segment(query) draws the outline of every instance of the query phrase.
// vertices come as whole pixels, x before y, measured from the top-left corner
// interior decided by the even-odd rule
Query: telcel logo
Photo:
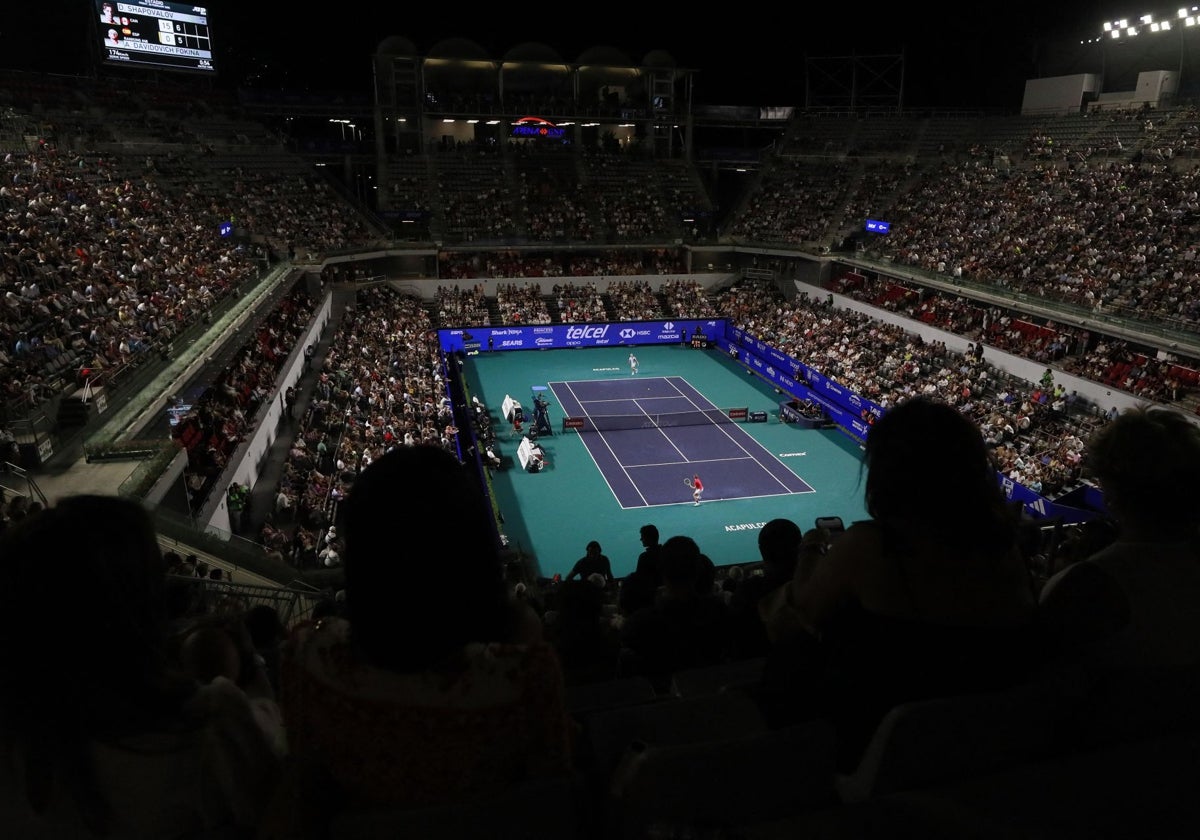
[[[568,339],[596,339],[603,338],[607,333],[608,329],[608,325],[601,327],[587,325],[567,327],[566,334]]]

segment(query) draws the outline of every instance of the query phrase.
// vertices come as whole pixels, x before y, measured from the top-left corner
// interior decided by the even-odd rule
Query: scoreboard
[[[170,69],[210,74],[216,74],[213,46],[207,7],[161,0],[94,0],[97,29],[101,59],[104,65],[151,69]]]

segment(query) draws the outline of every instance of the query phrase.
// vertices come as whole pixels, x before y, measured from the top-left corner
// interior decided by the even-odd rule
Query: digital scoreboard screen
[[[153,69],[170,69],[215,75],[216,69],[207,7],[161,0],[94,0],[101,59],[105,65]]]

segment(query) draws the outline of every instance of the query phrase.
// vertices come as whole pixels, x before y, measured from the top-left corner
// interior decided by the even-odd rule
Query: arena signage
[[[586,347],[678,343],[683,332],[693,336],[697,331],[707,335],[724,334],[725,322],[717,320],[673,320],[610,324],[570,324],[493,327],[471,327],[469,331],[461,329],[444,329],[438,331],[441,345],[444,351],[486,352],[485,347],[494,351],[526,349],[549,349],[567,347]]]
[[[561,139],[565,137],[566,132],[565,128],[559,127],[547,120],[537,117],[527,116],[519,119],[513,124],[511,136],[516,137],[540,139]]]

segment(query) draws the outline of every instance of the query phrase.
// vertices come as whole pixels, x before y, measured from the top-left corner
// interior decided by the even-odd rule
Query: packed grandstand
[[[182,501],[187,523],[163,520],[161,528],[220,568],[249,570],[288,593],[287,597],[206,577],[189,607],[201,613],[256,603],[287,604],[286,624],[338,613],[340,509],[361,472],[395,446],[437,446],[472,468],[486,488],[499,418],[472,407],[437,330],[718,317],[886,410],[922,394],[954,405],[977,425],[1002,476],[1050,503],[1091,483],[1084,460],[1087,441],[1121,411],[1142,404],[1169,406],[1194,421],[1200,411],[1200,110],[1189,104],[1048,116],[797,113],[769,128],[775,137],[736,196],[688,150],[654,136],[602,135],[592,143],[540,145],[538,137],[420,141],[410,149],[338,144],[333,153],[286,132],[250,104],[168,82],[114,95],[106,81],[7,73],[0,104],[0,203],[5,225],[0,414],[9,462],[34,479],[80,449],[93,459],[136,459],[148,467],[121,491],[138,497],[154,491],[163,472],[176,470],[184,495],[152,499],[163,510]],[[515,563],[508,583],[546,614],[555,612],[556,586]],[[107,408],[140,406],[166,434],[153,441],[146,427],[110,436]],[[626,674],[602,655],[567,676],[578,693]],[[1025,557],[1038,581],[1048,579],[1076,557],[1036,544]],[[6,520],[48,503],[7,487]],[[715,570],[715,589],[731,593],[756,564]],[[614,769],[593,757],[590,796],[608,790]],[[598,607],[607,619],[623,614],[619,587],[609,587]],[[729,647],[720,665],[753,667],[758,658]],[[866,219],[887,219],[887,235],[865,232]],[[605,703],[579,700],[580,720]],[[197,390],[178,392],[181,368]],[[174,574],[197,576],[194,557]]]

